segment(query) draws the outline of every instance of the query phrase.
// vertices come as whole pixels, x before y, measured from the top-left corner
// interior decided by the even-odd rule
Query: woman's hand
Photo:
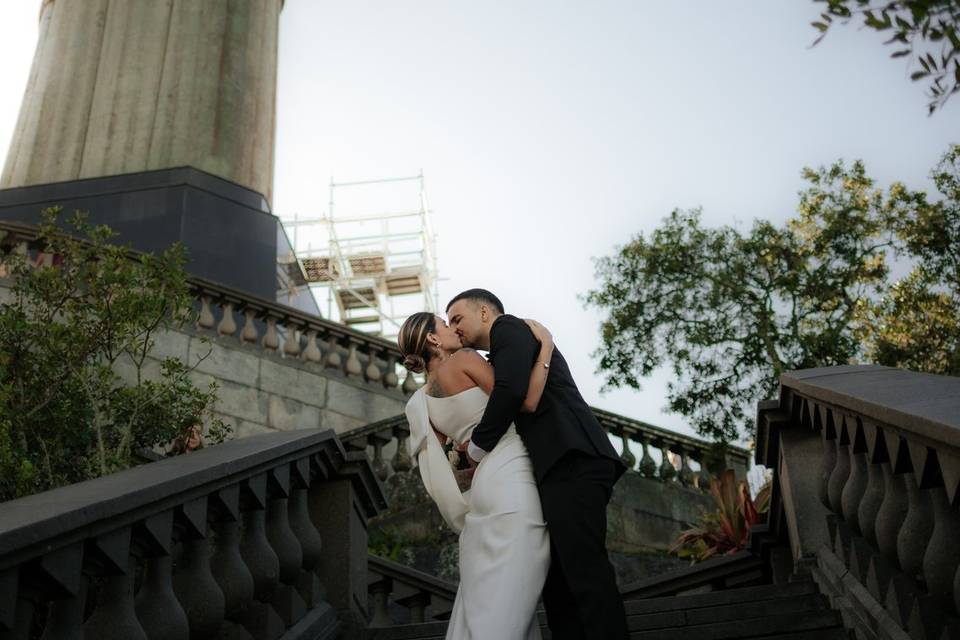
[[[553,340],[552,335],[548,329],[534,319],[525,319],[526,324],[529,326],[535,338],[543,344],[553,346]]]

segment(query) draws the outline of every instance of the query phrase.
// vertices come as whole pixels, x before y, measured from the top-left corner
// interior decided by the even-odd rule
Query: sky
[[[851,25],[833,31],[813,49],[818,4],[800,0],[707,1],[523,0],[393,2],[288,0],[281,15],[273,212],[282,218],[324,215],[330,182],[424,174],[437,234],[440,305],[461,290],[479,286],[494,291],[513,315],[537,318],[551,330],[587,401],[595,406],[689,434],[683,417],[664,412],[668,371],[657,371],[640,389],[603,393],[593,353],[599,344],[600,312],[584,307],[579,297],[597,285],[592,258],[611,254],[638,233],[650,233],[673,208],[702,207],[704,224],[749,226],[756,217],[781,222],[795,213],[803,167],[861,158],[881,185],[897,179],[912,187],[933,189],[927,174],[956,136],[960,97],[929,118],[922,84],[911,83],[906,61],[889,59],[880,35]],[[5,0],[0,9],[0,150],[8,148],[36,42],[39,0]]]

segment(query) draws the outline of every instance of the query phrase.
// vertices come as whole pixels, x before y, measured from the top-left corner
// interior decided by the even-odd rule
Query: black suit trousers
[[[628,637],[624,606],[606,550],[606,509],[617,477],[615,462],[603,457],[592,456],[572,450],[562,457],[547,473],[539,484],[542,507],[550,537],[551,551],[551,564],[543,591],[543,600],[552,637],[556,640],[582,639],[624,640]]]

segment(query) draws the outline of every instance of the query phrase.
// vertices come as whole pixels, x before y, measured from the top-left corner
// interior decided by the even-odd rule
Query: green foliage
[[[804,171],[808,186],[801,193],[797,215],[780,226],[758,220],[747,233],[732,227],[704,228],[699,211],[674,211],[648,238],[641,234],[611,256],[600,258],[595,265],[600,286],[586,295],[586,303],[605,311],[598,356],[606,387],[640,387],[640,379],[667,363],[677,378],[668,385],[668,408],[687,417],[700,434],[727,443],[750,429],[755,402],[776,394],[779,375],[788,370],[865,361],[945,374],[959,375],[960,325],[953,310],[960,306],[960,146],[953,146],[932,175],[945,199],[930,204],[924,192],[911,191],[898,182],[886,190],[876,187],[860,162]],[[894,258],[915,268],[909,277],[891,282],[890,265]]]
[[[693,564],[718,555],[731,554],[744,548],[748,540],[751,527],[756,523],[763,520],[763,515],[768,509],[772,484],[768,483],[762,488],[755,499],[751,498],[746,479],[736,483],[734,471],[728,469],[718,478],[710,478],[709,491],[717,506],[716,512],[702,514],[700,523],[682,532],[670,551],[681,558],[690,559]]]
[[[918,65],[910,75],[912,81],[927,79],[930,83],[928,90],[928,113],[932,114],[944,105],[950,96],[960,90],[960,33],[957,28],[960,17],[960,3],[956,0],[815,0],[827,3],[826,11],[820,14],[820,19],[810,24],[821,33],[814,43],[820,43],[836,19],[844,25],[855,19],[861,20],[864,26],[889,36],[885,43],[897,47],[891,54],[892,58],[908,57]]]
[[[162,445],[187,434],[196,424],[209,426],[211,442],[223,441],[230,429],[212,415],[216,386],[203,391],[192,385],[187,365],[175,359],[149,360],[157,332],[181,326],[193,301],[185,278],[183,250],[176,245],[160,255],[131,255],[127,249],[109,243],[114,234],[105,226],[91,226],[79,212],[68,221],[77,238],[63,233],[58,209],[45,210],[36,244],[41,253],[10,251],[0,262],[9,287],[0,317],[0,501],[103,475],[132,465],[137,449]]]

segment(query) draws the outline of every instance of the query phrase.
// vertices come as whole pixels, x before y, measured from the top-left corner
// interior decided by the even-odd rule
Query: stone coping
[[[960,450],[960,378],[918,372],[876,365],[846,365],[842,366],[797,370],[783,374],[780,379],[782,387],[827,404],[841,408],[922,438],[930,442],[941,443]]]
[[[348,478],[353,484],[361,507],[370,518],[386,508],[386,499],[382,487],[363,452],[346,452],[332,430],[314,429],[254,435],[209,447],[187,454],[143,465],[105,476],[2,503],[0,510],[0,570],[16,565],[31,557],[141,521],[150,515],[183,505],[291,463],[307,461],[313,456],[326,478]]]

